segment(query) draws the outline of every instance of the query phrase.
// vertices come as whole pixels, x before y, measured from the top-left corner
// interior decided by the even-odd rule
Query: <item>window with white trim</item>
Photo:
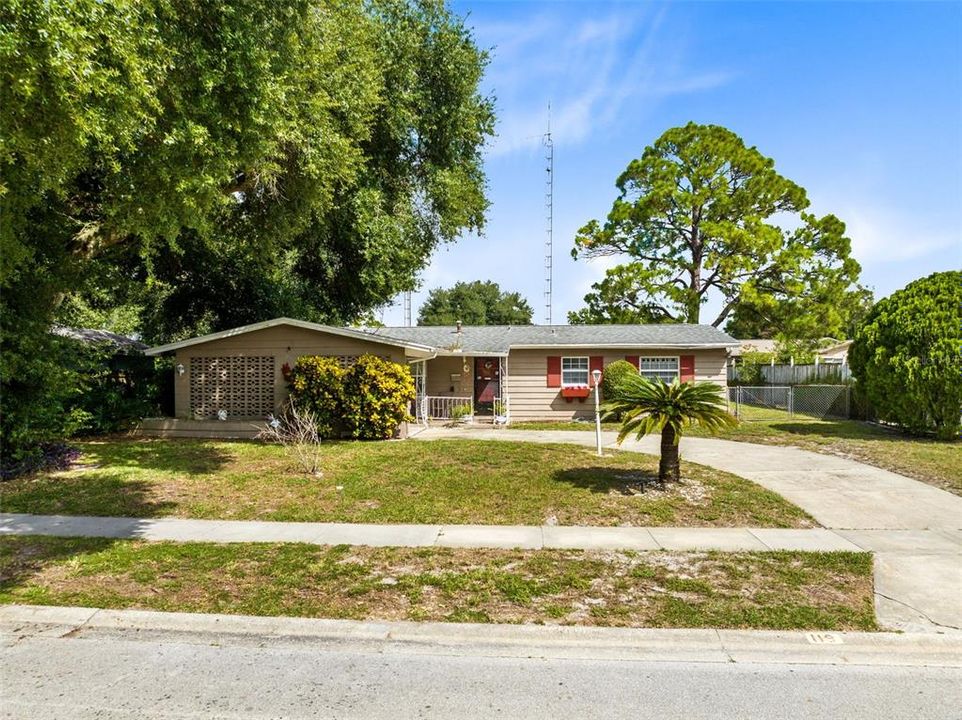
[[[672,357],[639,357],[639,372],[643,377],[668,383],[675,381],[679,376],[679,358],[676,356]]]
[[[562,357],[561,364],[561,376],[562,386],[588,386],[589,370],[589,357]]]

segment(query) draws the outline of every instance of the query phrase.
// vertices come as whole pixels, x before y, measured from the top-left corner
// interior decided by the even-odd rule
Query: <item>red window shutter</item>
[[[694,355],[680,355],[680,382],[695,382],[695,359]]]
[[[589,356],[589,386],[593,386],[593,373],[595,369],[603,372],[604,362],[604,356]]]
[[[625,360],[635,366],[636,369],[639,368],[639,356],[625,356]]]
[[[547,356],[547,387],[561,387],[561,356]]]

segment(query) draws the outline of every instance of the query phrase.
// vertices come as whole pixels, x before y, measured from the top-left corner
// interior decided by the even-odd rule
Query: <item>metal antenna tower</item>
[[[406,291],[403,293],[404,313],[404,320],[406,328],[412,326],[412,291]]]
[[[550,326],[552,322],[552,277],[553,255],[553,145],[550,126],[550,101],[548,107],[548,118],[547,131],[543,137],[542,142],[545,148],[546,173],[545,194],[546,226],[545,255],[545,289],[544,293],[545,299],[545,314],[546,324]]]

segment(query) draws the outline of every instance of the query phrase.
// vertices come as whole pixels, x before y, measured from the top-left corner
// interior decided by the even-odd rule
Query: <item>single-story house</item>
[[[453,406],[469,404],[477,415],[497,411],[513,420],[559,420],[593,416],[591,372],[618,360],[629,360],[642,374],[653,378],[710,381],[725,387],[728,352],[739,343],[715,327],[684,324],[564,326],[479,326],[351,328],[330,326],[286,318],[279,318],[147,349],[146,355],[173,355],[175,366],[175,419],[145,425],[145,430],[161,428],[178,435],[191,420],[216,433],[218,415],[248,426],[281,409],[288,395],[282,367],[293,366],[302,355],[336,356],[346,367],[362,354],[376,354],[411,367],[418,395],[414,410],[419,420],[449,417]]]
[[[843,365],[847,363],[847,354],[853,340],[840,341],[830,338],[824,338],[819,342],[828,344],[815,352],[818,364],[836,364]],[[778,341],[774,339],[745,339],[737,341],[738,345],[731,350],[730,357],[733,365],[737,365],[745,353],[752,352],[771,354],[777,353],[778,347]]]
[[[777,341],[774,339],[748,339],[738,340],[736,346],[730,351],[730,357],[733,363],[738,363],[744,354],[751,352],[771,354],[776,352],[777,348]]]
[[[845,340],[823,348],[817,351],[817,355],[820,363],[827,364],[843,365],[847,364],[847,358],[848,352],[852,344],[852,340]]]

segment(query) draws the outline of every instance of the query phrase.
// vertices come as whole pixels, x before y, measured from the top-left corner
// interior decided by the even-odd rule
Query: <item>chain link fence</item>
[[[729,410],[743,422],[789,419],[802,420],[806,419],[849,418],[851,413],[851,387],[847,385],[799,385],[795,386],[735,386],[728,389]]]

